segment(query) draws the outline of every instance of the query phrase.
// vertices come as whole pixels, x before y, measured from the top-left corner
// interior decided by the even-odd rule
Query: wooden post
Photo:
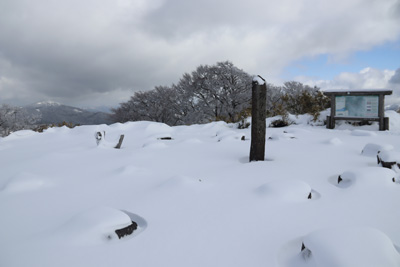
[[[123,141],[124,139],[124,135],[121,135],[118,143],[115,147],[116,149],[120,149]]]
[[[252,113],[251,136],[251,141],[250,154],[249,161],[264,161],[265,155],[265,147],[266,125],[266,85],[265,81],[262,77],[258,75],[253,78],[252,85]]]
[[[383,94],[379,94],[378,114],[379,118],[379,131],[383,131],[387,129],[385,129],[384,120],[384,96]]]
[[[330,117],[327,121],[327,128],[329,129],[333,129],[335,128],[335,124],[336,108],[336,104],[335,95],[331,95],[331,110]]]
[[[389,118],[388,117],[384,117],[384,129],[382,130],[389,130]]]

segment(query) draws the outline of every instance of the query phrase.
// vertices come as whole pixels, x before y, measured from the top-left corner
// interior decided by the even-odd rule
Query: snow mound
[[[199,139],[197,138],[196,138],[189,138],[184,140],[180,143],[185,144],[199,144],[203,142]]]
[[[391,110],[387,110],[389,111],[385,111],[385,116],[389,117],[389,130],[391,131],[396,130],[394,131],[399,131],[400,129],[400,114],[395,111]]]
[[[92,245],[104,243],[112,240],[119,239],[115,231],[115,230],[124,228],[132,224],[131,218],[123,211],[108,207],[97,207],[81,212],[72,218],[61,227],[58,231],[61,236],[75,244],[80,245]]]
[[[135,166],[131,165],[127,165],[114,169],[116,170],[112,172],[123,176],[144,175],[149,173],[149,170],[145,168]]]
[[[143,143],[143,148],[150,149],[161,149],[166,148],[169,146],[163,142],[159,141],[150,141],[148,142],[144,144]]]
[[[387,162],[395,162],[400,163],[400,152],[394,151],[381,151],[379,154],[379,158],[384,161]]]
[[[149,136],[148,138],[149,140],[153,139],[160,140],[172,140],[174,139],[171,134],[172,133],[161,132],[160,133],[154,134]]]
[[[256,189],[256,193],[262,196],[269,197],[274,199],[278,199],[282,201],[289,202],[294,202],[305,201],[309,200],[310,194],[312,199],[313,194],[312,189],[308,184],[302,181],[298,180],[276,180],[271,182],[270,182],[260,186]]]
[[[243,134],[239,133],[235,131],[225,131],[217,133],[218,141],[218,142],[225,141],[230,141],[241,140]]]
[[[160,187],[195,187],[200,185],[203,183],[205,183],[201,179],[188,176],[178,175],[170,178],[160,184]]]
[[[365,156],[376,157],[379,152],[384,151],[389,151],[393,149],[393,146],[391,145],[382,145],[371,143],[367,143],[362,150],[361,154]]]
[[[31,173],[23,172],[14,177],[7,182],[3,190],[1,191],[11,193],[17,193],[37,190],[42,188],[51,186],[52,183],[46,179],[38,175],[33,174]]]
[[[335,179],[330,182],[336,186],[342,188],[346,188],[351,186],[355,184],[367,186],[388,185],[393,185],[393,180],[396,176],[396,174],[393,170],[385,168],[377,167],[369,167],[367,168],[349,171],[344,172]]]
[[[196,126],[200,129],[197,130],[202,131],[206,131],[216,133],[226,130],[229,130],[230,128],[227,123],[222,121],[217,121],[219,122],[215,122],[199,125],[194,125]]]
[[[354,227],[352,228],[340,228],[319,230],[311,233],[303,238],[304,248],[302,252],[302,256],[306,262],[305,266],[344,267],[353,267],[357,266],[370,267],[375,267],[379,266],[392,267],[400,266],[400,256],[391,240],[383,233],[377,229],[364,227]]]
[[[145,133],[149,136],[153,136],[162,134],[166,134],[170,135],[173,131],[173,128],[163,123],[150,123],[145,129]]]
[[[313,133],[309,130],[301,128],[289,128],[285,129],[284,133],[295,134],[311,134]]]
[[[338,146],[336,145],[341,145],[343,143],[340,139],[335,137],[336,138],[332,138],[324,142],[327,144],[332,145]]]
[[[289,133],[285,131],[286,132],[280,133],[276,133],[272,134],[269,138],[268,136],[268,140],[272,140],[275,141],[283,139],[284,140],[296,139],[295,135],[291,133]]]
[[[377,134],[375,132],[364,130],[353,130],[351,133],[352,136],[376,136]]]

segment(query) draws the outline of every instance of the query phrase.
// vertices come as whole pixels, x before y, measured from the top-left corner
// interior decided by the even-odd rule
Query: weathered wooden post
[[[124,139],[124,135],[120,135],[120,138],[118,144],[113,148],[120,149],[122,144],[122,143]]]
[[[264,161],[265,155],[265,147],[266,125],[266,84],[264,79],[260,75],[253,77],[252,86],[252,115],[251,134],[250,161]]]

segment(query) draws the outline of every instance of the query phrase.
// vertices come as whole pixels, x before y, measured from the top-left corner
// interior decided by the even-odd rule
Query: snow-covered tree
[[[312,115],[316,118],[319,114],[319,111],[323,110],[329,107],[330,103],[329,98],[325,97],[317,87],[312,87],[303,84],[299,82],[292,81],[290,82],[285,82],[284,84],[283,91],[284,95],[282,99],[285,103],[286,108],[290,113],[298,115],[299,114],[304,114],[308,113]]]
[[[0,106],[0,136],[6,136],[15,131],[24,129],[28,129],[32,127],[32,125],[40,119],[39,115],[30,114],[23,109],[19,107],[15,107],[8,105],[4,104]]]
[[[137,92],[125,103],[121,103],[119,108],[113,109],[113,120],[122,122],[131,121],[144,120],[162,122],[171,125],[177,125],[180,119],[178,115],[177,106],[178,97],[174,88],[163,86],[157,86],[153,90],[142,92],[143,91]]]
[[[239,69],[229,62],[221,62],[211,66],[199,66],[196,70],[191,73],[185,73],[177,84],[170,86],[157,86],[154,90],[143,92],[136,92],[128,102],[121,103],[119,108],[113,110],[114,115],[114,120],[122,122],[130,120],[146,120],[163,122],[172,125],[203,123],[211,121],[220,120],[235,122],[239,120],[239,115],[242,110],[250,106],[251,94],[251,76]]]
[[[186,99],[189,101],[192,111],[203,115],[197,118],[195,122],[201,122],[218,120],[222,120],[234,122],[239,120],[239,113],[250,105],[251,95],[251,76],[242,70],[239,69],[230,62],[220,62],[215,65],[210,66],[206,65],[202,65],[190,74],[184,74],[177,86],[180,90],[182,94],[187,94]]]

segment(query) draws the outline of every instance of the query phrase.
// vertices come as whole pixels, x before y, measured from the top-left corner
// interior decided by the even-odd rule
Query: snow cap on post
[[[260,86],[261,85],[265,84],[265,79],[259,75],[255,75],[253,78],[253,82],[257,82]]]

